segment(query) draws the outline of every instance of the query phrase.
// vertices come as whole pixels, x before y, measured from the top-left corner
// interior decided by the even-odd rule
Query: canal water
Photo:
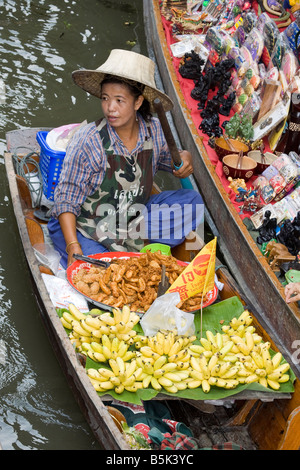
[[[111,49],[120,48],[147,54],[143,23],[142,0],[0,0],[0,225],[0,444],[3,450],[94,450],[99,448],[70,390],[49,343],[31,287],[29,276],[16,225],[5,172],[3,156],[6,146],[5,132],[26,127],[55,127],[74,122],[91,121],[99,117],[100,102],[74,85],[71,78],[72,71],[81,68],[95,69],[106,60]]]

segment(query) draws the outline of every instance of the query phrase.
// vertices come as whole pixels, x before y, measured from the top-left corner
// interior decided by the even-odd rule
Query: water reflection
[[[100,108],[99,100],[89,96],[73,84],[71,77],[72,71],[81,68],[96,68],[105,61],[112,48],[121,48],[146,53],[143,25],[142,4],[140,0],[125,1],[119,0],[39,0],[0,0],[0,78],[4,81],[6,89],[5,103],[0,100],[0,326],[0,445],[7,450],[27,449],[95,449],[99,448],[72,396],[45,333],[32,289],[13,213],[2,156],[6,148],[5,132],[24,127],[55,127],[72,122],[97,119]]]

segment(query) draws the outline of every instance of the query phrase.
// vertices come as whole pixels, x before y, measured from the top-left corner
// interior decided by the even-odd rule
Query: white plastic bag
[[[140,321],[141,326],[145,335],[148,336],[155,335],[160,330],[172,330],[176,328],[179,335],[186,334],[191,335],[195,333],[194,319],[194,315],[183,311],[177,308],[176,306],[180,301],[180,297],[178,292],[168,293],[161,296],[156,299]]]

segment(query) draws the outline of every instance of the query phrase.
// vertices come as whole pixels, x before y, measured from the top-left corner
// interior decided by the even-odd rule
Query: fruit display
[[[179,335],[177,330],[161,330],[151,337],[143,335],[139,323],[139,316],[126,305],[122,309],[114,308],[111,313],[95,309],[86,314],[81,313],[74,305],[69,305],[69,310],[62,313],[61,320],[63,325],[68,331],[70,339],[77,351],[87,356],[100,366],[87,367],[86,371],[96,391],[107,394],[113,391],[120,396],[124,391],[131,392],[146,389],[152,389],[158,392],[174,394],[187,390],[200,389],[206,394],[213,388],[228,390],[234,390],[240,385],[258,384],[266,389],[279,391],[282,384],[290,380],[290,366],[284,360],[280,352],[272,353],[270,341],[265,343],[252,324],[252,317],[249,311],[245,310],[237,317],[232,318],[228,324],[223,324],[219,332],[206,331],[205,337]]]

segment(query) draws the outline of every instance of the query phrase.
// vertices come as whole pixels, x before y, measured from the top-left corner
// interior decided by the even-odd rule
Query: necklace
[[[137,151],[136,153],[132,155],[129,157],[128,157],[124,155],[124,157],[125,159],[132,168],[132,172],[135,173],[136,171],[136,165]]]

